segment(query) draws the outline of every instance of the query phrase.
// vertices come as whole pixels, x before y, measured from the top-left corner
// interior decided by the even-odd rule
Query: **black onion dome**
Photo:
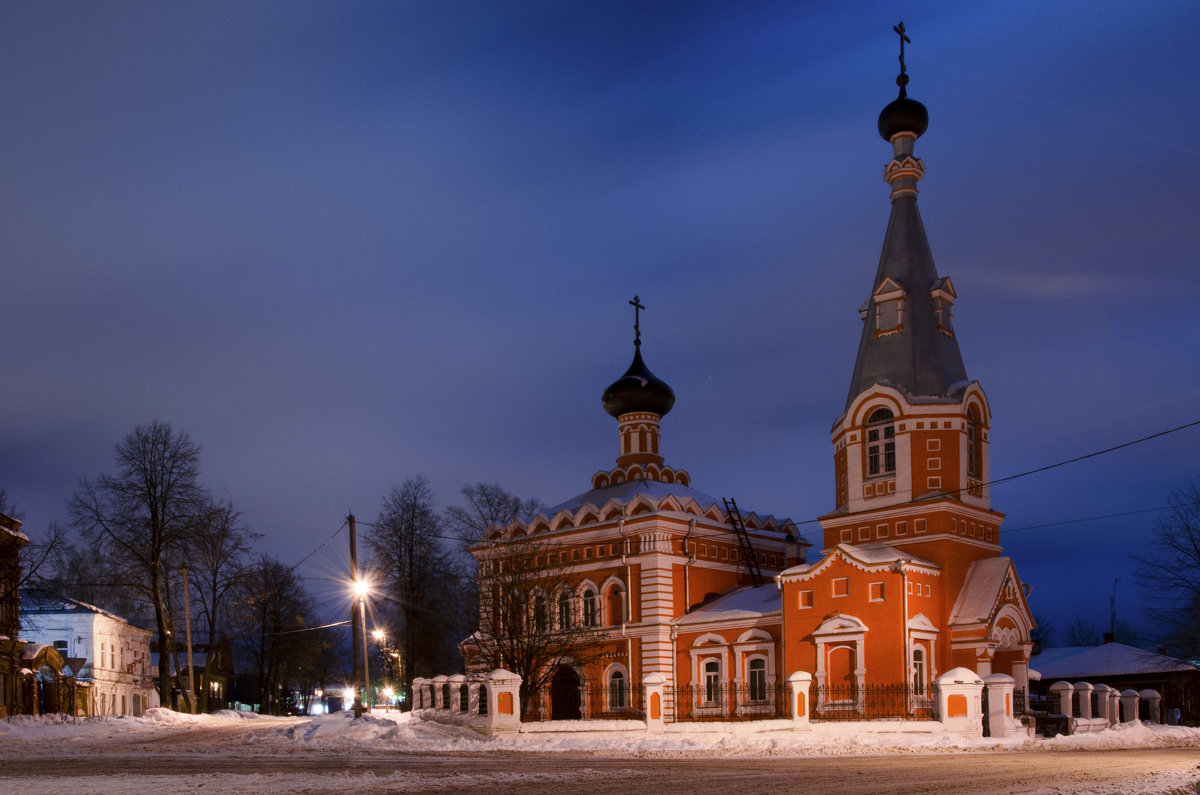
[[[643,362],[640,352],[640,347],[636,347],[633,362],[623,376],[609,386],[603,393],[602,400],[605,411],[615,418],[630,412],[648,412],[663,416],[671,410],[675,401],[675,394],[669,385],[652,374]]]
[[[899,132],[912,132],[918,137],[926,131],[929,121],[928,112],[923,104],[907,96],[906,91],[907,75],[902,75],[896,80],[900,86],[900,96],[881,111],[878,120],[878,131],[883,139],[890,142],[892,137]]]

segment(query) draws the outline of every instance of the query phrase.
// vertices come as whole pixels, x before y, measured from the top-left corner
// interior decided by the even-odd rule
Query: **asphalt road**
[[[181,731],[170,735],[138,738],[80,738],[72,743],[8,741],[0,743],[0,792],[272,792],[337,793],[485,791],[491,793],[583,792],[594,793],[781,793],[1126,793],[1147,792],[1200,793],[1200,750],[1164,749],[1097,751],[936,752],[878,756],[748,757],[709,757],[697,755],[630,756],[611,753],[571,754],[499,752],[418,755],[374,747],[359,753],[337,754],[309,749],[275,750],[254,744],[251,730],[222,728]]]

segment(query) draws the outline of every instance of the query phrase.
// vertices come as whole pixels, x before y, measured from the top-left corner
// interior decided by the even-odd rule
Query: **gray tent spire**
[[[949,279],[938,275],[917,205],[917,183],[924,174],[924,164],[912,154],[915,141],[928,126],[928,113],[922,104],[906,96],[907,73],[899,76],[900,96],[881,112],[878,125],[881,136],[893,145],[894,157],[885,168],[884,178],[891,186],[892,209],[871,294],[861,309],[864,326],[846,406],[876,383],[895,387],[916,402],[953,398],[968,381],[951,320],[954,289]]]

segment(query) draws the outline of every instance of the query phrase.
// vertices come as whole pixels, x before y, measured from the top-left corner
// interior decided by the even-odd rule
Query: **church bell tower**
[[[956,292],[950,277],[938,275],[917,204],[918,184],[925,172],[924,162],[914,154],[916,142],[928,128],[927,108],[907,95],[903,26],[896,27],[901,40],[899,96],[882,110],[877,123],[880,136],[891,145],[893,157],[884,168],[884,180],[890,187],[891,211],[875,276],[861,309],[862,333],[845,408],[833,427],[836,509],[822,518],[825,549],[840,544],[887,543],[929,560],[969,560],[998,555],[1001,514],[991,510],[988,489],[988,437],[991,415],[984,389],[966,374],[953,321]]]

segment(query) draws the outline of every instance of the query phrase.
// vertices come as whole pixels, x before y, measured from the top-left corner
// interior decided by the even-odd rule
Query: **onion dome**
[[[662,417],[671,410],[675,401],[675,394],[669,385],[651,373],[644,363],[640,353],[640,345],[635,345],[635,355],[632,363],[623,376],[609,386],[603,393],[602,402],[607,413],[616,418],[631,412],[648,412]]]
[[[906,87],[909,77],[903,73],[896,78],[900,88],[899,97],[884,108],[878,117],[878,130],[882,138],[889,142],[897,133],[910,132],[919,137],[927,130],[929,120],[928,112],[923,104],[907,96]]]

